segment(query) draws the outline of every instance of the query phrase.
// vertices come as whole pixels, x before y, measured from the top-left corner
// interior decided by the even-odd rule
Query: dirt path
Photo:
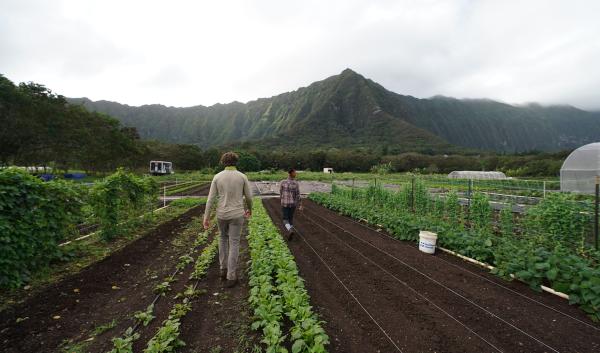
[[[332,339],[331,352],[499,352],[594,352],[600,349],[599,330],[584,315],[561,299],[534,292],[520,284],[503,282],[479,269],[445,255],[429,256],[419,252],[414,244],[399,242],[311,202],[306,202],[307,209],[298,215],[295,225],[303,236],[291,242],[290,247],[296,259],[314,304],[327,322],[326,329]],[[265,205],[278,226],[281,218],[278,199],[265,200]],[[362,309],[352,295],[362,304]]]
[[[223,283],[219,277],[219,268],[218,261],[214,262],[209,269],[206,276],[198,288],[206,291],[206,295],[200,297],[193,302],[193,310],[183,318],[181,337],[187,345],[179,351],[184,352],[221,352],[233,353],[252,352],[252,346],[259,343],[260,339],[256,333],[250,331],[251,317],[251,309],[248,303],[249,288],[247,272],[249,257],[248,246],[246,238],[247,231],[244,227],[240,250],[238,274],[239,284],[232,288],[223,288]]]
[[[89,337],[91,332],[115,319],[114,327],[99,335],[92,343],[93,348],[99,340],[120,334],[120,330],[130,324],[128,320],[133,312],[145,309],[152,299],[154,286],[166,276],[171,274],[178,257],[188,249],[191,239],[181,240],[181,246],[173,246],[173,241],[176,237],[193,218],[202,215],[204,206],[199,206],[170,221],[164,223],[153,229],[149,233],[106,258],[84,269],[80,272],[58,283],[51,285],[44,291],[21,304],[0,313],[0,341],[3,347],[2,352],[59,352],[66,342],[71,341],[78,342]]]

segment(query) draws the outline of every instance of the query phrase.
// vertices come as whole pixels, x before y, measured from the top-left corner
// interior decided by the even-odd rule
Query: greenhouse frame
[[[595,189],[596,177],[600,175],[600,143],[592,143],[583,146],[575,150],[567,157],[562,166],[560,172],[560,177],[561,191],[589,194],[595,194]]]
[[[493,171],[454,171],[448,174],[448,178],[455,179],[467,179],[478,180],[482,179],[485,180],[489,179],[500,180],[509,179],[503,172]]]

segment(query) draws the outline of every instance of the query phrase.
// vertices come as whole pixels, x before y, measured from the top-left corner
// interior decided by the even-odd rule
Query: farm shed
[[[472,179],[476,180],[483,179],[496,179],[494,180],[508,179],[506,175],[502,172],[494,171],[454,171],[448,174],[448,178],[457,179]]]
[[[591,194],[595,193],[595,177],[600,175],[600,143],[592,143],[583,146],[575,150],[567,157],[562,166],[560,172],[560,177],[561,191],[573,192]]]

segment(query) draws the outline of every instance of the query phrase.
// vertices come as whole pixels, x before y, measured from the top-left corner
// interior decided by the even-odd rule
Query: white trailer
[[[172,162],[164,161],[150,161],[150,166],[149,171],[151,175],[162,175],[173,174],[174,172],[173,168],[172,167]]]

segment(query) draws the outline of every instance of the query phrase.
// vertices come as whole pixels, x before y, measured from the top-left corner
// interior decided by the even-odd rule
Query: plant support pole
[[[470,225],[470,211],[472,194],[473,184],[473,180],[469,178],[468,182],[467,201],[468,201],[467,206],[467,221]]]
[[[163,207],[167,206],[166,205],[166,186],[167,185],[163,186]]]
[[[411,190],[411,208],[413,213],[415,213],[415,176],[413,176],[411,182],[412,183]]]
[[[355,178],[353,178],[352,181],[351,196],[352,199],[354,199],[354,192],[355,182]]]
[[[596,176],[596,199],[594,203],[595,204],[594,211],[594,245],[596,246],[596,250],[598,250],[598,206],[600,195],[600,176]]]
[[[543,181],[543,198],[547,197],[546,196],[546,181]]]

